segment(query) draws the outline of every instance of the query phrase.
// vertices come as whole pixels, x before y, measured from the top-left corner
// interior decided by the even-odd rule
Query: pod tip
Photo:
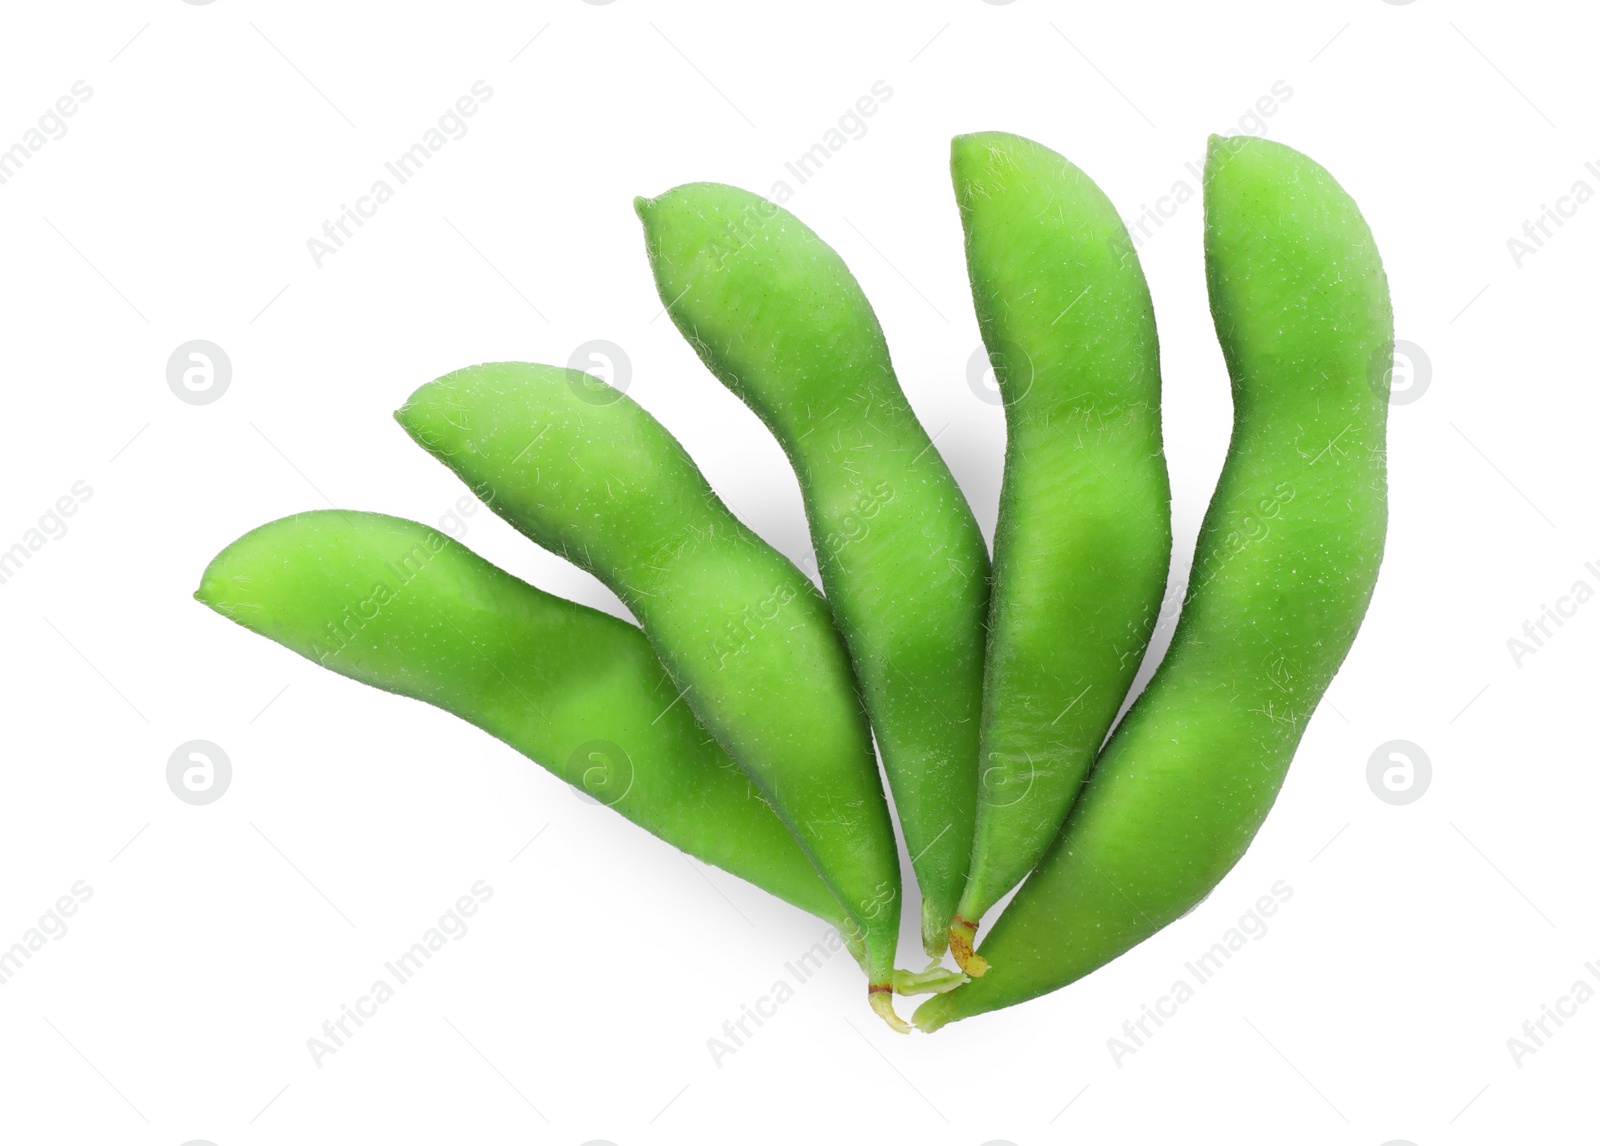
[[[1009,133],[990,130],[967,133],[954,136],[951,141],[951,162],[958,163],[965,159],[976,160],[981,159],[993,149],[1023,142],[1022,138]]]

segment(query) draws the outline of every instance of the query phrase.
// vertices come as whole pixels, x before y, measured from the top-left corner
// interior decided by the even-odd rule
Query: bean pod
[[[1061,826],[1133,680],[1159,611],[1171,546],[1169,488],[1161,440],[1159,355],[1151,297],[1129,237],[1113,205],[1087,175],[1052,150],[1019,136],[990,132],[954,139],[951,163],[975,308],[1005,405],[1007,447],[997,526],[980,747],[981,780],[970,872],[949,932],[951,950],[965,971],[981,976],[987,964],[970,946],[980,918],[1033,869]]]
[[[862,289],[838,254],[801,221],[778,205],[736,187],[701,182],[678,187],[653,200],[636,199],[658,291],[675,323],[714,375],[765,422],[785,451],[798,477],[822,581],[857,672],[923,898],[922,937],[928,955],[940,956],[968,867],[974,816],[988,567],[986,544],[963,494],[909,404],[895,376],[883,331]]]
[[[529,586],[428,526],[380,514],[316,510],[260,526],[225,548],[207,567],[195,597],[214,611],[332,671],[378,688],[432,704],[478,726],[608,807],[691,856],[716,865],[849,932],[843,911],[798,844],[741,770],[677,699],[677,690],[637,626]]]

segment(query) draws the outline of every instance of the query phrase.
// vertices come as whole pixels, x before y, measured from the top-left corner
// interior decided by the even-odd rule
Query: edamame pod
[[[989,554],[964,495],[908,403],[896,379],[882,329],[863,291],[838,254],[796,217],[774,203],[732,186],[699,183],[680,186],[653,200],[636,199],[658,291],[671,317],[713,374],[766,422],[789,458],[799,480],[821,577],[856,670],[923,898],[922,939],[929,956],[940,956],[965,878],[973,836]]]
[[[843,929],[847,924],[841,908],[795,840],[743,773],[677,699],[677,691],[637,626],[541,591],[505,572],[436,530],[407,520],[371,513],[315,510],[259,526],[228,546],[207,567],[195,597],[220,614],[341,675],[437,706],[483,729],[666,842],[708,863],[716,865]]]
[[[1392,356],[1392,317],[1386,280],[1372,235],[1353,201],[1321,166],[1287,146],[1248,137],[1211,138],[1205,173],[1205,251],[1212,312],[1234,390],[1234,429],[1227,458],[1199,537],[1187,598],[1172,645],[1154,679],[1113,735],[1059,840],[995,925],[984,946],[995,964],[990,974],[918,1009],[915,1022],[924,1029],[1040,996],[1082,977],[1142,941],[1195,906],[1240,859],[1269,811],[1306,725],[1354,639],[1376,583],[1386,528],[1385,388],[1374,386],[1372,364]]]
[[[899,858],[868,728],[844,646],[823,598],[801,571],[739,521],[719,499],[678,441],[634,401],[579,371],[516,362],[466,368],[421,387],[395,416],[416,441],[455,472],[499,514],[540,545],[580,565],[610,587],[631,610],[690,707],[750,776],[794,835],[863,935],[873,1009],[903,1030],[890,1001],[899,918]]]
[[[991,132],[955,138],[951,163],[975,308],[1004,402],[1008,439],[997,526],[980,747],[981,778],[970,872],[949,933],[951,950],[965,971],[981,976],[987,963],[971,951],[978,920],[1035,866],[1060,828],[1131,684],[1159,612],[1171,546],[1169,487],[1162,449],[1158,345],[1150,293],[1117,210],[1087,175],[1049,148],[1018,136]]]

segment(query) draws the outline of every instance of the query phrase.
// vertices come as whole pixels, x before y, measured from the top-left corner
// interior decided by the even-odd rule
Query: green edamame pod
[[[1385,433],[1387,393],[1373,386],[1371,364],[1392,354],[1392,317],[1386,280],[1372,235],[1353,201],[1322,167],[1287,146],[1248,137],[1211,138],[1205,173],[1205,249],[1210,303],[1234,390],[1234,430],[1227,459],[1200,534],[1187,598],[1174,640],[1158,672],[1111,739],[1059,840],[998,921],[983,947],[995,964],[989,975],[919,1009],[915,1021],[924,1029],[1029,999],[1067,985],[1139,943],[1195,906],[1240,859],[1271,807],[1306,724],[1351,645],[1376,583],[1386,524]]]
[[[950,932],[950,947],[964,970],[980,976],[987,966],[971,947],[978,920],[1034,867],[1059,829],[1134,678],[1158,614],[1171,550],[1170,493],[1162,448],[1158,344],[1149,291],[1120,215],[1085,173],[1048,148],[1012,134],[986,133],[955,138],[951,162],[976,313],[1005,404],[1008,439],[997,527],[980,745],[981,780],[970,871]]]
[[[873,1009],[903,1029],[889,1002],[898,929],[900,885],[896,845],[870,737],[846,651],[822,596],[800,570],[740,522],[718,498],[676,438],[636,403],[580,371],[518,363],[499,363],[466,368],[421,387],[395,416],[417,442],[461,476],[493,509],[535,542],[585,568],[610,587],[632,611],[688,704],[750,776],[792,832],[863,935]]]
[[[799,479],[823,585],[855,666],[923,898],[922,937],[928,955],[940,956],[966,875],[974,816],[989,558],[980,529],[958,485],[908,403],[896,379],[881,326],[861,288],[838,254],[790,212],[752,193],[714,182],[682,185],[653,200],[636,199],[659,294],[677,326],[713,373],[766,423],[784,449]]]
[[[677,699],[677,691],[638,627],[525,584],[434,529],[406,520],[373,513],[316,510],[260,526],[229,545],[208,565],[196,597],[216,612],[341,675],[440,707],[478,726],[673,846],[741,877],[836,926],[845,927],[845,914],[800,847],[744,774]]]

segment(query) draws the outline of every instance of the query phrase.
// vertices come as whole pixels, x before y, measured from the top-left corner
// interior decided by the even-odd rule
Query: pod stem
[[[952,955],[957,963],[965,973],[975,978],[984,975],[988,968],[988,962],[974,951],[974,941],[978,924],[958,914],[952,918],[948,933],[949,945]]]
[[[892,985],[896,994],[908,996],[924,994],[940,994],[953,990],[969,980],[967,974],[945,968],[936,957],[920,973],[897,969],[893,972]]]
[[[907,1034],[911,1028],[895,1011],[892,1003],[893,987],[891,983],[870,983],[868,989],[869,1003],[875,1013],[879,1015],[890,1028],[898,1033]]]

